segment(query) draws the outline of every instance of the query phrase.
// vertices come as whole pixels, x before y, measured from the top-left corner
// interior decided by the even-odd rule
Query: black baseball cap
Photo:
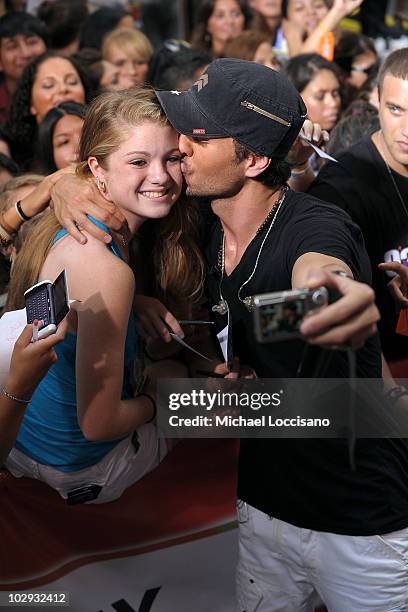
[[[157,96],[170,122],[177,131],[185,135],[198,138],[222,138],[231,137],[255,153],[283,159],[287,154],[301,129],[307,113],[303,100],[292,84],[280,73],[257,63],[237,59],[223,58],[212,62],[204,73],[188,91],[156,91]]]

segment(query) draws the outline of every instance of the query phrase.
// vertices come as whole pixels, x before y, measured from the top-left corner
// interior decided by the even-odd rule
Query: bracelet
[[[136,394],[136,398],[141,397],[145,397],[149,399],[152,404],[153,408],[153,413],[152,417],[145,423],[151,423],[156,418],[157,412],[157,407],[156,403],[154,399],[151,395],[144,392],[143,392]]]
[[[395,386],[389,390],[384,394],[384,398],[392,405],[394,405],[402,396],[407,395],[408,395],[408,390],[406,387],[402,386]]]
[[[31,398],[28,400],[22,399],[15,396],[7,392],[4,386],[1,389],[1,394],[7,398],[15,402],[25,405],[29,404],[31,402]]]
[[[310,165],[309,160],[307,160],[305,168],[303,170],[297,171],[294,169],[291,170],[291,176],[292,178],[296,178],[301,177],[307,174],[307,173],[310,169]],[[293,167],[296,168],[296,167],[297,166]]]
[[[22,209],[21,205],[21,201],[17,201],[15,204],[15,208],[16,212],[22,221],[28,221],[32,218],[28,216],[27,216]]]

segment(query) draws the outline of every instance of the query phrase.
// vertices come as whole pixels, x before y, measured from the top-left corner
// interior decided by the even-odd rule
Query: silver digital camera
[[[264,343],[287,340],[301,337],[300,328],[304,316],[325,306],[329,303],[329,296],[328,291],[324,286],[314,289],[297,289],[279,292],[260,294],[253,296],[253,311],[255,336],[259,342]]]

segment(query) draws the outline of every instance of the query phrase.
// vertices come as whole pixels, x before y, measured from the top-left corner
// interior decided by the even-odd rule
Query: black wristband
[[[151,402],[153,407],[153,413],[152,417],[145,423],[151,423],[156,418],[157,412],[157,406],[155,401],[153,397],[149,394],[143,392],[136,394],[136,398],[140,397],[144,397],[148,398]]]
[[[16,204],[16,208],[21,218],[25,221],[27,221],[31,219],[31,217],[27,216],[22,209],[21,205],[21,201],[17,201]]]

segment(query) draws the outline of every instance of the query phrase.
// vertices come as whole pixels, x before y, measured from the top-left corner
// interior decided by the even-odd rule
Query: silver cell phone
[[[314,289],[298,289],[280,292],[261,294],[253,296],[254,329],[257,340],[262,343],[266,343],[292,339],[301,337],[300,326],[305,315],[329,304],[329,292],[324,286]]]
[[[66,273],[64,269],[54,282],[47,280],[42,281],[27,290],[24,294],[26,307],[27,323],[31,323],[35,320],[43,321],[43,327],[38,331],[38,339],[44,338],[55,332],[59,324],[69,312],[69,300]]]

